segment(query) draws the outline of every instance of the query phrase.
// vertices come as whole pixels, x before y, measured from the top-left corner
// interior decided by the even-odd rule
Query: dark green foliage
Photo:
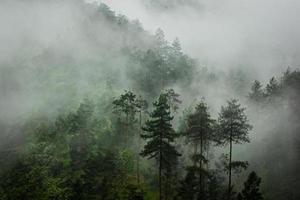
[[[38,164],[38,161],[33,161],[26,158],[16,162],[11,169],[5,172],[1,177],[1,181],[0,186],[2,194],[0,199],[9,200],[13,200],[22,199],[26,200],[35,199],[53,199],[57,198],[60,199],[67,198],[71,195],[67,190],[67,188],[63,188],[64,181],[58,178],[53,177],[49,177],[48,168],[49,167]]]
[[[211,172],[208,177],[207,186],[207,200],[216,200],[220,199],[223,190],[222,185],[222,180],[216,172]]]
[[[130,91],[125,91],[125,93],[120,95],[120,97],[119,98],[114,100],[113,103],[115,111],[119,114],[125,113],[124,114],[129,118],[134,118],[134,116],[136,112],[135,99],[136,101],[136,95],[134,94]]]
[[[204,173],[206,174],[205,187],[206,185],[205,189],[201,194],[199,190],[199,171],[198,173],[199,168],[195,167],[187,167],[186,170],[187,172],[184,179],[180,182],[180,187],[178,187],[177,192],[179,197],[177,198],[183,200],[188,199],[193,200],[197,199],[216,200],[221,200],[222,195],[223,191],[223,180],[220,176],[216,171],[212,170],[210,170],[209,174],[206,170]]]
[[[263,196],[262,195],[259,188],[261,182],[261,178],[257,176],[255,172],[254,171],[250,173],[247,180],[244,184],[244,187],[242,191],[238,194],[237,199],[240,200],[263,200]]]
[[[177,157],[180,155],[175,148],[174,143],[176,137],[178,136],[172,127],[171,121],[173,118],[170,114],[167,96],[166,94],[161,94],[156,102],[153,103],[155,109],[150,115],[150,120],[147,120],[143,129],[146,133],[142,134],[142,138],[146,140],[147,144],[145,145],[143,150],[141,153],[142,156],[150,158],[155,158],[159,165],[159,176],[160,200],[162,196],[162,178],[163,172],[168,172],[168,169],[172,168],[176,165],[177,161]]]
[[[189,113],[186,117],[186,123],[184,131],[183,129],[184,134],[187,138],[188,142],[193,143],[194,152],[191,158],[194,166],[188,167],[189,171],[193,171],[197,180],[196,187],[197,191],[195,194],[195,198],[200,199],[207,199],[207,186],[209,174],[208,165],[208,159],[205,154],[208,153],[210,143],[214,140],[215,120],[212,119],[208,110],[206,103],[203,100],[196,106],[195,111]]]
[[[172,89],[167,89],[165,92],[166,96],[167,94],[168,103],[170,107],[170,109],[174,112],[176,112],[179,108],[179,104],[183,103],[182,102],[179,98],[180,95],[177,93]]]
[[[201,141],[203,146],[208,142],[213,140],[213,134],[215,122],[211,117],[208,111],[208,107],[204,101],[201,101],[196,107],[194,112],[187,116],[187,126],[186,135],[189,141],[194,144],[201,145]]]
[[[247,169],[249,165],[250,164],[246,161],[232,161],[231,164],[231,169],[236,173],[240,173],[242,171]]]
[[[185,177],[184,180],[180,181],[180,186],[177,190],[178,196],[179,198],[177,199],[186,200],[194,200],[198,191],[198,187],[197,189],[198,183],[197,177],[195,173],[195,172],[196,171],[191,168],[187,168],[187,172]]]
[[[146,157],[153,158],[158,158],[160,153],[163,157],[163,166],[167,166],[173,163],[166,158],[170,155],[174,155],[178,156],[179,154],[171,144],[178,135],[177,135],[172,127],[171,120],[174,118],[170,115],[169,106],[167,103],[167,97],[165,94],[161,94],[158,100],[154,104],[155,110],[150,114],[151,120],[146,121],[145,127],[142,128],[146,133],[141,135],[143,139],[149,140],[149,142],[145,145],[144,149],[140,154]]]
[[[142,96],[138,96],[140,97],[136,98],[135,103],[135,105],[138,110],[138,112],[146,111],[148,107],[148,103],[144,98],[143,100]]]
[[[26,200],[55,199],[101,199],[110,200],[121,199],[123,193],[128,191],[127,182],[130,180],[128,167],[131,157],[123,153],[115,152],[111,150],[104,150],[110,146],[105,146],[104,139],[101,135],[101,130],[94,115],[94,106],[91,102],[86,100],[83,104],[80,105],[77,111],[66,116],[61,116],[53,123],[48,124],[44,123],[31,135],[31,139],[23,153],[21,158],[10,169],[1,173],[0,194],[3,194],[1,199],[8,200],[22,199]]]
[[[114,100],[113,103],[116,114],[117,114],[120,121],[118,122],[122,122],[122,118],[121,117],[123,113],[126,116],[122,117],[126,119],[124,119],[122,130],[123,128],[123,137],[121,136],[119,136],[125,139],[124,140],[125,145],[128,145],[129,135],[131,133],[129,133],[132,128],[135,119],[136,111],[137,113],[136,95],[134,94],[130,91],[125,91],[125,93],[120,95],[120,97],[119,98]],[[143,105],[139,105],[137,106],[141,106]]]
[[[142,118],[143,112],[145,112],[148,107],[148,104],[146,100],[145,100],[140,96],[138,97],[130,91],[125,91],[125,93],[120,95],[119,99],[114,99],[113,103],[115,111],[118,115],[119,131],[124,133],[125,139],[124,137],[125,142],[126,147],[129,147],[128,142],[129,139],[132,143],[134,143],[136,138],[137,138],[137,143],[136,148],[135,146],[137,154],[136,152],[136,172],[138,183],[140,182],[140,166],[139,162],[140,162],[139,156],[140,146],[141,140],[140,142],[140,137],[142,126]],[[135,119],[137,112],[138,114],[138,120],[139,126],[138,128],[134,126],[136,121],[136,117]],[[123,113],[125,116],[125,124],[124,122],[122,126],[122,121],[121,117]],[[119,136],[119,137],[123,138],[123,137]]]
[[[139,156],[141,141],[142,125],[143,115],[146,111],[148,107],[148,104],[146,100],[144,100],[140,95],[136,100],[135,105],[139,114],[139,129],[138,133],[137,150],[137,159],[136,163],[137,175],[137,180],[139,184],[140,182],[140,154]]]
[[[242,171],[247,169],[249,165],[250,164],[246,161],[231,161],[231,165],[229,165],[229,159],[227,154],[222,154],[219,160],[220,160],[220,163],[224,172],[229,173],[230,167],[231,169],[231,170],[235,172],[237,174],[241,173]]]
[[[205,180],[207,180],[208,172],[204,169],[204,165],[208,165],[208,158],[205,157],[204,154],[208,149],[210,142],[214,140],[213,133],[214,135],[214,129],[215,121],[211,117],[208,111],[208,108],[205,102],[202,100],[196,107],[194,113],[188,114],[187,122],[187,126],[186,135],[188,139],[194,146],[194,153],[192,157],[193,163],[194,163],[194,167],[198,175],[198,188],[199,192],[198,195],[198,199],[205,199],[204,184]],[[199,152],[197,151],[199,146]]]
[[[299,176],[298,168],[300,161],[300,159],[293,158],[291,159],[290,155],[295,153],[297,158],[300,158],[299,143],[299,132],[300,106],[299,102],[300,94],[300,75],[299,70],[292,70],[288,68],[281,77],[276,79],[272,77],[264,90],[266,94],[268,90],[268,95],[265,95],[261,102],[263,102],[263,106],[255,107],[264,116],[271,111],[276,115],[268,116],[269,119],[280,118],[284,113],[288,113],[289,117],[282,117],[281,121],[285,123],[280,123],[272,124],[272,129],[269,133],[268,142],[265,146],[259,148],[266,148],[266,150],[257,155],[257,164],[261,165],[261,159],[265,163],[263,169],[263,177],[265,181],[264,192],[266,199],[298,199],[300,196],[299,190],[292,188],[299,188],[299,181],[295,181]],[[291,143],[286,140],[293,141]],[[281,147],[279,148],[273,148],[275,147]]]
[[[166,40],[165,40],[163,31],[160,29],[158,29],[153,39],[154,43],[153,47],[148,49],[147,51],[133,51],[130,55],[131,61],[127,71],[129,76],[132,80],[137,89],[145,93],[148,97],[152,98],[159,95],[160,91],[176,83],[177,85],[186,86],[190,84],[194,75],[195,67],[195,61],[182,53],[179,41],[177,40],[174,41],[173,45],[168,45]]]

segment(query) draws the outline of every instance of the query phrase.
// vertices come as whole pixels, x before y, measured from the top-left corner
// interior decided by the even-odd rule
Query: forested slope
[[[251,86],[252,78],[244,70],[214,71],[207,67],[202,67],[197,61],[184,53],[177,38],[170,42],[165,39],[163,30],[159,29],[153,34],[143,29],[141,22],[128,20],[125,16],[116,14],[105,4],[89,4],[80,0],[50,1],[3,1],[0,11],[21,25],[15,32],[9,33],[10,24],[6,25],[2,39],[5,48],[0,49],[5,53],[0,58],[0,125],[1,129],[0,158],[0,199],[8,200],[23,199],[101,199],[105,200],[126,199],[211,199],[252,199],[298,199],[300,150],[299,131],[299,71],[289,69],[279,78],[273,78],[264,86],[257,80]],[[10,16],[10,10],[18,14]]]

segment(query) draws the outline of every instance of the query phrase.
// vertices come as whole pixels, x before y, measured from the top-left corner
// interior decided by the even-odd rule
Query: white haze
[[[145,29],[153,32],[158,28],[162,28],[165,32],[167,39],[171,40],[178,37],[182,43],[183,50],[194,57],[199,59],[201,64],[213,68],[224,70],[232,68],[242,68],[251,73],[258,79],[264,80],[285,70],[288,66],[293,67],[299,67],[300,49],[300,28],[298,25],[300,22],[299,14],[300,6],[300,2],[296,0],[267,0],[263,1],[259,0],[229,0],[225,1],[219,0],[194,0],[192,6],[187,3],[181,3],[173,8],[162,10],[149,7],[150,0],[96,0],[96,2],[103,2],[110,6],[118,13],[122,13],[132,19],[139,19],[143,24]],[[188,1],[178,1],[176,2],[190,2]]]

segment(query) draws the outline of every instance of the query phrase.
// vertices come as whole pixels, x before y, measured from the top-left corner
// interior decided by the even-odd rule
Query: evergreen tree
[[[203,199],[202,197],[204,194],[204,189],[203,184],[204,174],[208,174],[204,168],[204,166],[208,161],[204,154],[205,151],[208,150],[209,141],[213,140],[213,133],[214,121],[211,117],[208,111],[208,108],[205,102],[203,100],[195,107],[195,112],[190,114],[188,117],[186,134],[188,139],[194,146],[194,153],[193,157],[194,163],[194,168],[198,168],[197,170],[199,174],[199,192],[198,199]],[[199,152],[197,151],[199,146]]]
[[[228,177],[228,200],[230,199],[231,190],[232,186],[231,182],[232,164],[232,145],[235,144],[239,144],[247,142],[249,142],[249,139],[248,134],[252,127],[248,122],[247,116],[246,116],[244,112],[245,110],[246,109],[241,107],[237,100],[233,99],[234,100],[229,101],[226,107],[222,106],[221,111],[218,118],[219,128],[218,141],[219,139],[220,144],[229,144],[229,148],[230,148],[229,152]]]
[[[260,102],[263,99],[264,95],[264,94],[261,83],[259,81],[255,80],[251,88],[251,92],[249,93],[249,97],[252,101],[256,102]]]
[[[164,31],[160,28],[158,28],[155,33],[155,41],[157,46],[155,47],[159,50],[164,50],[165,46],[166,48],[167,42],[165,39],[165,36]]]
[[[221,195],[222,190],[221,186],[221,182],[220,178],[216,172],[211,172],[208,177],[208,179],[207,186],[208,184],[207,193],[207,199],[210,200],[219,200]]]
[[[139,114],[139,126],[140,130],[138,138],[138,152],[140,152],[140,148],[141,140],[140,142],[141,137],[140,137],[142,133],[142,118],[143,112],[145,112],[148,107],[148,104],[146,100],[144,100],[140,95],[136,100],[136,101],[135,105]],[[139,184],[140,182],[140,158],[138,154],[137,157],[137,167],[136,165],[137,171],[137,180]]]
[[[179,108],[179,104],[183,103],[182,102],[179,98],[181,96],[172,89],[167,89],[165,92],[166,96],[167,94],[168,103],[172,112],[177,112],[177,111]]]
[[[277,96],[279,93],[279,89],[280,87],[278,82],[275,77],[272,77],[266,87],[266,96]]]
[[[125,93],[120,96],[119,98],[114,100],[113,103],[115,111],[116,113],[120,115],[123,113],[125,114],[125,126],[124,131],[125,141],[125,145],[128,145],[128,139],[129,129],[133,122],[135,117],[136,111],[136,95],[131,92],[132,91],[126,91],[125,89]]]
[[[261,182],[261,178],[257,176],[257,175],[254,171],[250,173],[247,180],[244,184],[244,187],[242,191],[238,194],[237,199],[240,200],[263,200],[263,197],[259,189],[260,184]]]
[[[197,187],[198,183],[194,168],[193,170],[193,167],[188,167],[186,170],[187,172],[185,177],[184,180],[180,181],[180,185],[178,189],[177,190],[178,195],[180,200],[194,200],[196,196],[197,192]]]
[[[169,166],[165,171],[164,176],[165,181],[164,186],[165,200],[169,200],[167,199],[175,192],[173,192],[176,188],[175,186],[177,181],[176,178],[176,172],[177,158],[175,158],[173,166]],[[174,113],[178,111],[179,105],[181,102],[182,101],[178,98],[181,96],[172,89],[167,89],[164,94],[167,96],[167,103],[169,106],[169,111]]]
[[[173,144],[176,137],[178,137],[173,128],[171,122],[173,118],[170,114],[167,96],[166,94],[161,94],[156,102],[153,103],[154,107],[155,107],[154,111],[150,114],[151,119],[147,121],[143,130],[147,133],[142,134],[142,138],[148,141],[140,155],[150,158],[154,158],[158,161],[159,169],[159,199],[162,200],[162,173],[166,171],[168,167],[172,166],[172,165],[176,164],[177,157],[180,155],[175,148]]]
[[[176,39],[174,40],[171,47],[174,55],[178,55],[177,56],[181,54],[181,49],[182,51],[180,42],[178,38],[174,38]]]

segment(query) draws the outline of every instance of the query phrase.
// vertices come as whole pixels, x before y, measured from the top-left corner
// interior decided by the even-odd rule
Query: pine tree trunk
[[[126,117],[125,132],[125,146],[128,147],[128,129],[129,121],[128,123],[129,119],[128,121],[129,116],[128,118],[128,113],[126,113]]]
[[[167,200],[168,200],[169,185],[168,177],[169,179],[168,175],[169,177],[168,173],[165,178],[165,189],[164,187],[165,193],[164,191],[165,194],[164,199]]]
[[[140,109],[139,121],[140,129],[140,134],[138,136],[138,152],[140,152],[140,147],[141,139],[141,135],[140,137],[142,130],[142,113]],[[140,160],[139,153],[137,153],[137,181],[139,185],[140,183]]]
[[[162,200],[162,181],[161,177],[162,173],[162,165],[161,167],[162,163],[161,164],[162,160],[162,156],[160,152],[159,170],[159,200]]]
[[[164,77],[163,66],[161,66],[161,91],[163,91],[164,87]]]
[[[228,200],[230,200],[231,194],[231,174],[232,168],[231,170],[232,166],[231,168],[232,156],[232,135],[230,135],[230,146],[229,161],[229,175],[228,190]]]
[[[197,154],[198,149],[197,148],[197,142],[195,142],[194,145],[194,156],[198,155]],[[196,167],[196,163],[197,165],[195,158],[194,160],[194,167]]]
[[[159,158],[159,200],[162,200],[162,133],[160,133],[160,151],[159,155],[160,153]]]
[[[203,182],[202,179],[203,178],[202,175],[202,166],[203,150],[203,136],[201,132],[200,137],[200,146],[201,144],[200,149],[200,167],[199,171],[200,169],[199,174],[200,172],[199,176],[199,180],[200,192],[199,198],[200,197],[199,199],[202,199],[203,192],[203,188],[202,183]]]

